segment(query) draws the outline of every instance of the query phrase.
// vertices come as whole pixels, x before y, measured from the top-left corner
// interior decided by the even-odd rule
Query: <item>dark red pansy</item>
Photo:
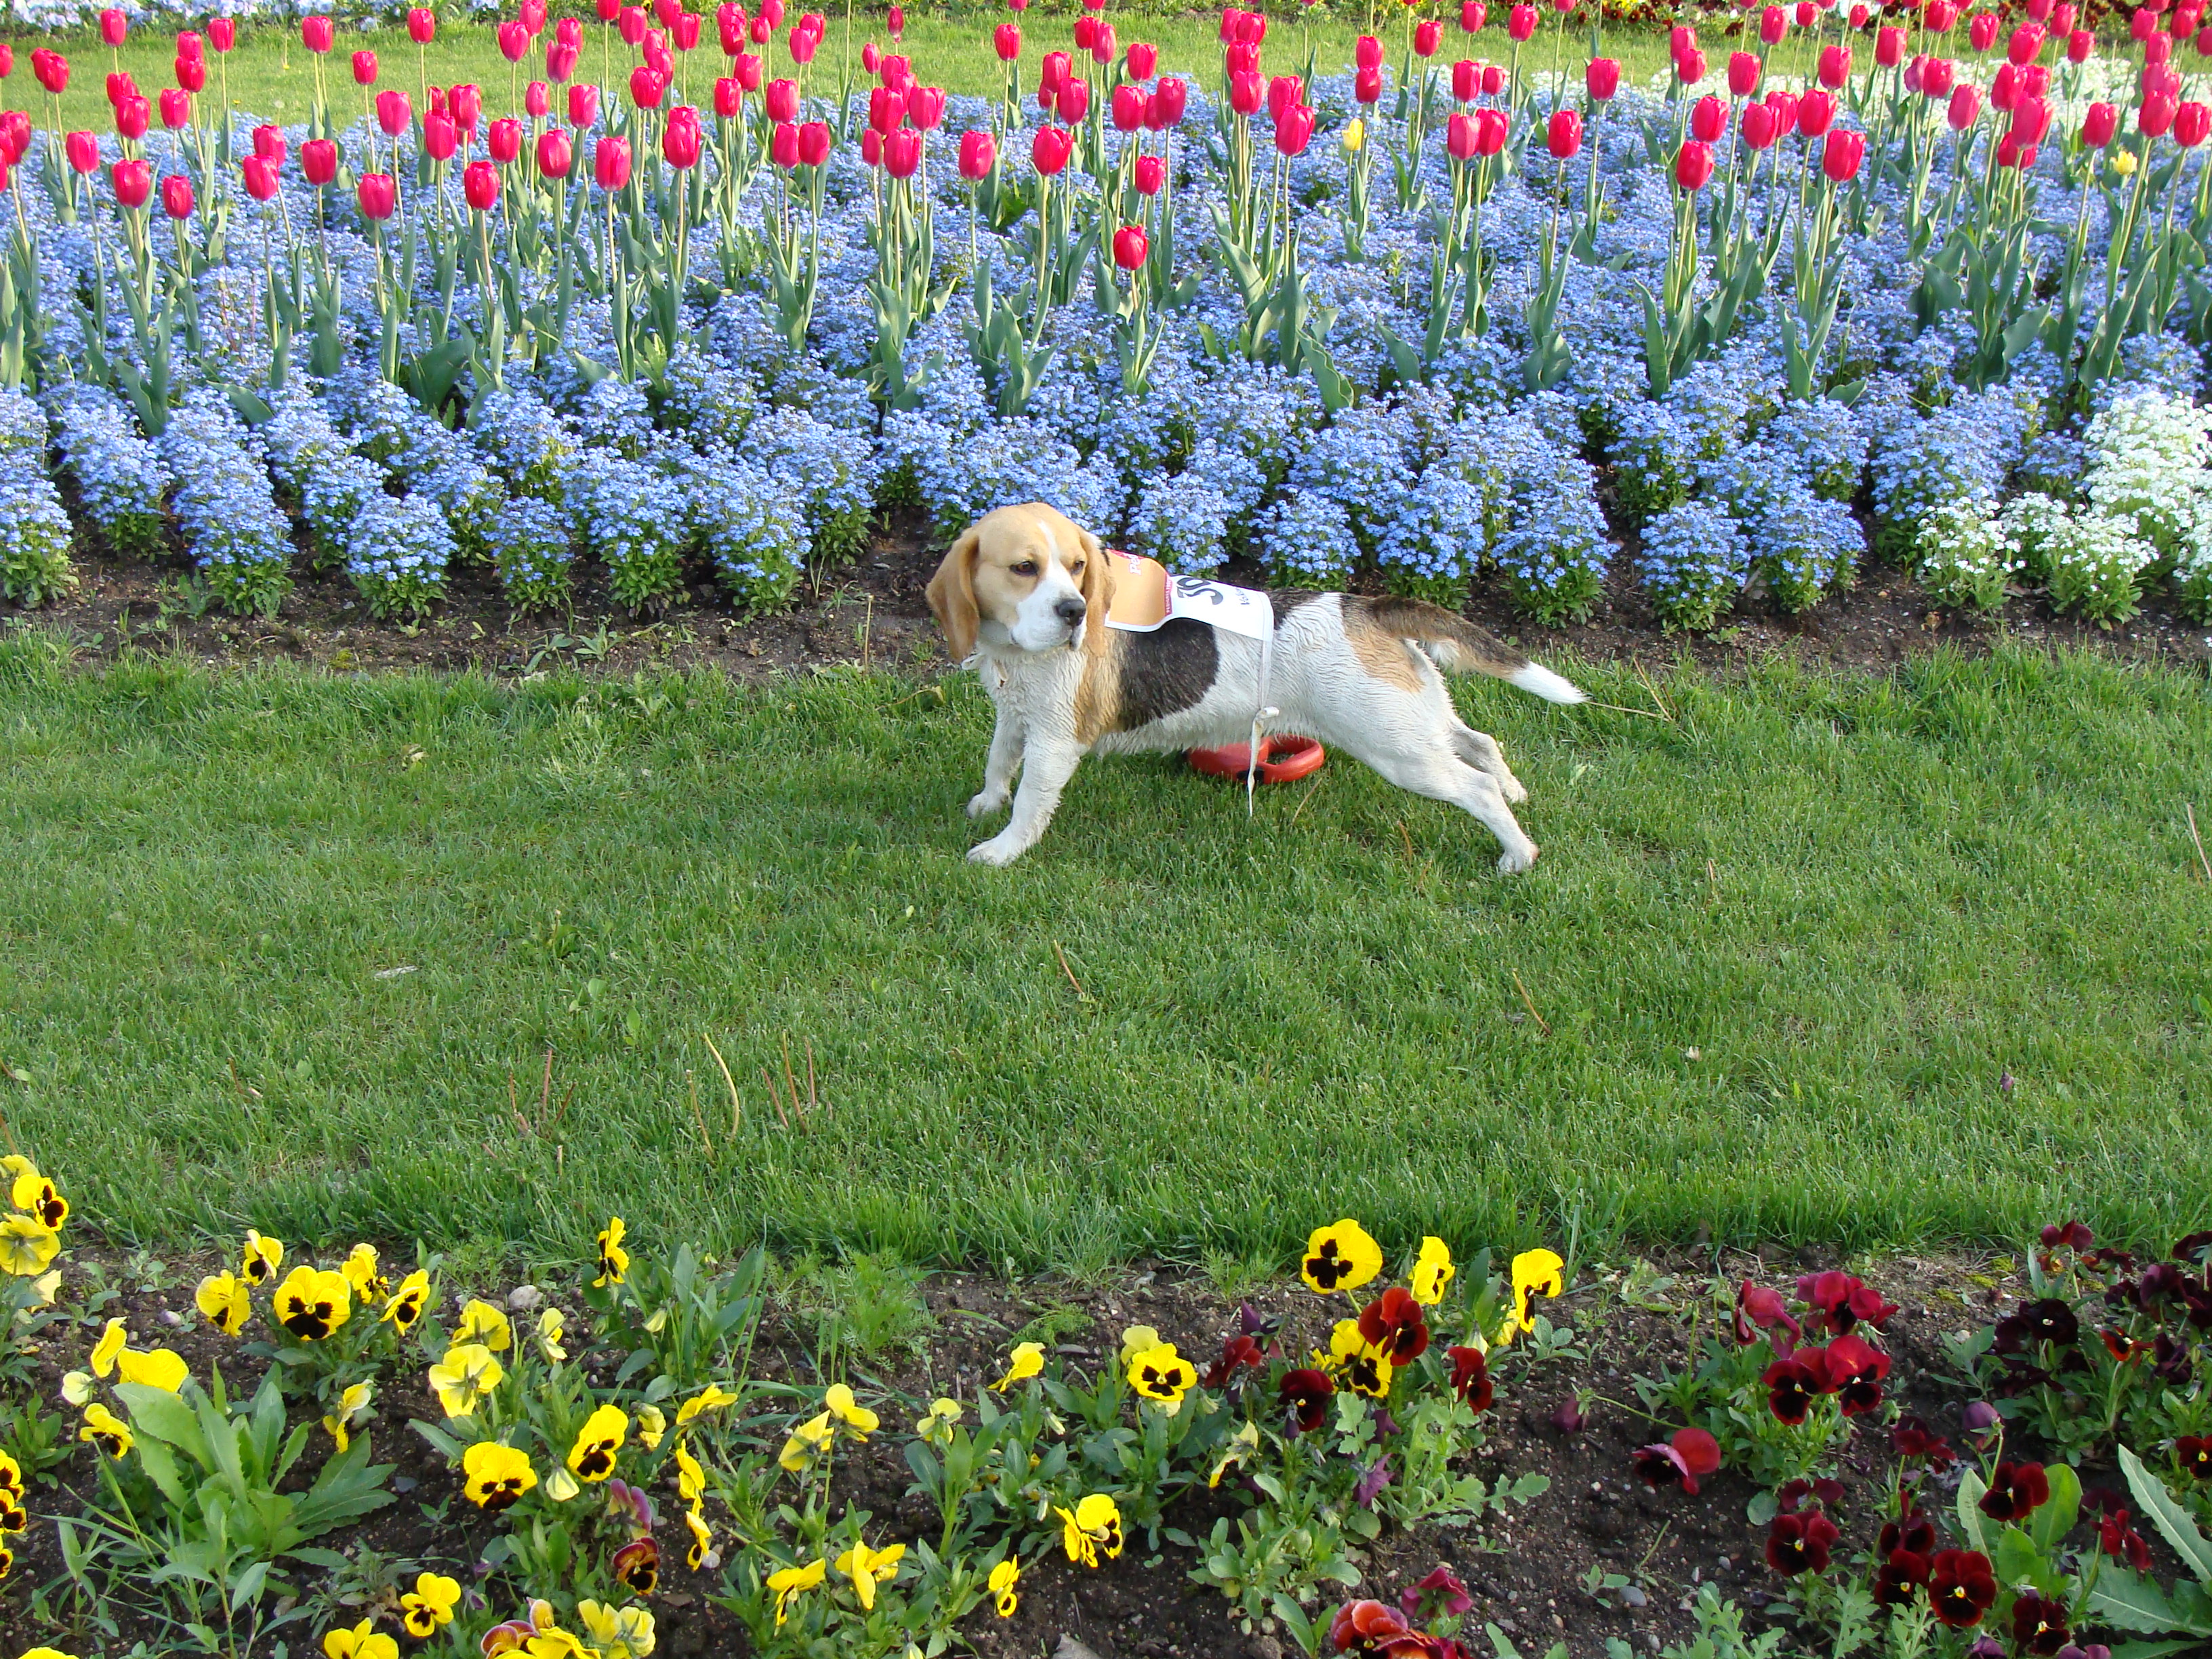
[[[1768,1389],[1770,1407],[1778,1420],[1792,1426],[1804,1423],[1815,1398],[1831,1392],[1823,1350],[1802,1349],[1770,1364],[1762,1375],[1761,1384]]]
[[[2019,1595],[2012,1608],[2012,1632],[2015,1644],[2023,1653],[2044,1656],[2055,1656],[2069,1641],[2070,1632],[2064,1603],[2032,1594]]]
[[[1258,1368],[1264,1364],[1264,1355],[1258,1342],[1249,1335],[1239,1334],[1224,1340],[1221,1359],[1206,1372],[1201,1380],[1206,1389],[1219,1389],[1226,1386],[1239,1370],[1246,1367]]]
[[[1733,1318],[1734,1336],[1739,1346],[1750,1346],[1766,1335],[1778,1354],[1786,1355],[1802,1335],[1802,1328],[1780,1293],[1746,1279],[1741,1282]]]
[[[2039,1463],[2000,1462],[1987,1490],[1978,1503],[1983,1514],[2001,1521],[2019,1521],[2050,1500],[2050,1486],[2044,1466]]]
[[[1768,1564],[1775,1571],[1790,1577],[1808,1571],[1817,1574],[1825,1571],[1829,1565],[1832,1549],[1839,1538],[1839,1529],[1824,1514],[1814,1513],[1778,1515],[1771,1526],[1764,1551]]]
[[[1335,1391],[1334,1382],[1325,1372],[1311,1369],[1297,1369],[1286,1372],[1279,1383],[1279,1398],[1286,1411],[1295,1420],[1298,1432],[1312,1432],[1321,1426],[1329,1401]]]
[[[1892,1369],[1889,1355],[1875,1349],[1853,1334],[1838,1337],[1826,1350],[1827,1373],[1831,1389],[1838,1395],[1843,1414],[1851,1417],[1877,1408],[1882,1399],[1881,1383]]]
[[[1927,1586],[1932,1569],[1932,1559],[1928,1553],[1899,1548],[1883,1554],[1873,1583],[1873,1597],[1879,1606],[1903,1606],[1912,1602],[1919,1590]]]
[[[1407,1364],[1426,1350],[1430,1341],[1422,1307],[1403,1287],[1393,1286],[1363,1310],[1358,1319],[1359,1333],[1368,1344],[1388,1353],[1395,1365]]]
[[[2182,1436],[2175,1443],[2176,1459],[2181,1468],[2198,1480],[2212,1480],[2212,1437]]]
[[[1996,1600],[1997,1587],[1989,1559],[1979,1552],[1954,1549],[1939,1552],[1931,1565],[1929,1591],[1931,1610],[1941,1622],[1952,1629],[1966,1629],[1977,1625]]]
[[[1707,1431],[1686,1427],[1673,1435],[1668,1441],[1638,1447],[1631,1456],[1637,1475],[1655,1488],[1678,1484],[1686,1493],[1695,1495],[1699,1490],[1699,1479],[1717,1472],[1722,1463],[1717,1443]]]
[[[1451,1365],[1450,1384],[1455,1394],[1476,1413],[1489,1409],[1495,1399],[1495,1384],[1488,1372],[1486,1357],[1480,1349],[1453,1346],[1445,1351]]]
[[[1991,1350],[2000,1354],[2021,1353],[2039,1341],[2069,1346],[2079,1339],[2079,1321],[2071,1307],[2062,1299],[2049,1297],[2025,1304],[2014,1313],[1995,1322]]]
[[[1918,1417],[1908,1414],[1899,1419],[1892,1431],[1893,1449],[1901,1460],[1927,1462],[1931,1467],[1942,1468],[1955,1461],[1955,1454],[1946,1440]]]

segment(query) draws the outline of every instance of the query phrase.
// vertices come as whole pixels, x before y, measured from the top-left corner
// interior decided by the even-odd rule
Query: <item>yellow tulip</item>
[[[2124,178],[2131,177],[2136,170],[2138,163],[2136,156],[2132,151],[2122,150],[2112,155],[2110,159],[2110,164],[2113,171]]]
[[[1300,1277],[1317,1295],[1356,1289],[1379,1275],[1383,1264],[1380,1247],[1356,1220],[1348,1218],[1312,1231],[1301,1261]]]
[[[893,1544],[880,1551],[871,1551],[863,1540],[841,1554],[836,1562],[836,1570],[850,1577],[864,1611],[873,1611],[877,1583],[895,1579],[897,1566],[907,1551],[904,1543]]]
[[[1347,154],[1356,154],[1364,147],[1364,120],[1356,118],[1347,125],[1342,137],[1342,145]]]
[[[784,1568],[770,1574],[766,1587],[776,1595],[775,1624],[779,1629],[787,1622],[790,1604],[805,1591],[821,1585],[825,1581],[829,1565],[826,1559],[818,1559],[805,1566]]]
[[[1027,1341],[1017,1345],[1011,1352],[1009,1369],[999,1381],[991,1385],[992,1390],[1002,1393],[1015,1384],[1040,1375],[1043,1369],[1043,1349],[1041,1343]]]

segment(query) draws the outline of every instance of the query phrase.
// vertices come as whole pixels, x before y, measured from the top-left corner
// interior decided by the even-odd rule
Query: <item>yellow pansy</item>
[[[250,1229],[242,1248],[240,1274],[251,1284],[258,1285],[272,1280],[282,1265],[286,1248],[281,1240],[265,1237]]]
[[[86,1407],[83,1421],[77,1436],[80,1441],[93,1444],[112,1459],[119,1460],[128,1455],[135,1443],[130,1427],[113,1415],[105,1405],[95,1401]]]
[[[403,1626],[409,1635],[418,1640],[426,1640],[453,1620],[461,1595],[461,1585],[453,1578],[425,1571],[418,1576],[414,1590],[400,1597]]]
[[[322,1426],[333,1438],[338,1451],[343,1454],[349,1449],[351,1427],[368,1416],[373,1396],[373,1382],[365,1381],[347,1386],[333,1412],[322,1419]]]
[[[1119,1351],[1120,1362],[1126,1367],[1136,1354],[1160,1346],[1162,1340],[1157,1330],[1150,1326],[1131,1326],[1122,1332]]]
[[[1179,1354],[1173,1343],[1163,1343],[1126,1356],[1127,1382],[1141,1396],[1172,1408],[1180,1407],[1185,1394],[1198,1382],[1195,1367]]]
[[[648,1450],[656,1450],[666,1431],[667,1425],[665,1417],[657,1407],[647,1403],[641,1403],[635,1407],[636,1424],[636,1437],[641,1445]]]
[[[599,1274],[592,1282],[594,1288],[622,1284],[625,1279],[630,1259],[622,1243],[627,1229],[622,1218],[615,1216],[597,1237],[597,1249]]]
[[[70,1370],[64,1375],[59,1393],[65,1404],[76,1408],[82,1408],[93,1396],[94,1380],[89,1372],[82,1370]]]
[[[1006,1374],[990,1387],[994,1391],[1003,1392],[1017,1383],[1039,1376],[1043,1370],[1044,1352],[1042,1344],[1035,1341],[1026,1341],[1015,1346],[1011,1352],[1009,1367]]]
[[[19,1213],[0,1218],[0,1269],[15,1277],[33,1278],[45,1273],[59,1251],[59,1235],[31,1214]]]
[[[0,1489],[0,1540],[8,1534],[22,1533],[28,1528],[29,1518],[21,1494]]]
[[[863,1610],[873,1611],[877,1583],[891,1581],[907,1550],[903,1543],[895,1543],[880,1551],[871,1551],[862,1540],[840,1555],[836,1564],[837,1571],[851,1578]]]
[[[565,1333],[565,1316],[558,1308],[548,1308],[540,1316],[537,1328],[537,1339],[541,1352],[549,1362],[558,1364],[568,1356],[563,1342]]]
[[[450,1348],[441,1361],[428,1370],[427,1383],[436,1395],[447,1419],[471,1416],[477,1407],[505,1377],[504,1369],[496,1357],[481,1345],[457,1345]]]
[[[31,1287],[33,1298],[28,1305],[33,1309],[43,1308],[52,1304],[57,1298],[63,1279],[59,1269],[52,1269],[43,1275],[33,1279]]]
[[[419,1321],[428,1304],[430,1288],[428,1273],[418,1269],[402,1280],[386,1302],[380,1316],[380,1322],[392,1323],[404,1335],[410,1332]]]
[[[1018,1562],[1010,1556],[993,1568],[988,1581],[988,1589],[994,1598],[996,1614],[1002,1619],[1011,1618],[1019,1604],[1016,1587],[1019,1576]]]
[[[89,1365],[94,1376],[104,1379],[111,1374],[127,1341],[128,1333],[124,1320],[111,1317],[90,1354]]]
[[[791,1603],[800,1595],[822,1584],[825,1580],[829,1565],[826,1559],[818,1559],[805,1566],[784,1568],[771,1574],[767,1580],[767,1588],[776,1595],[775,1625],[780,1629],[787,1621]]]
[[[553,1502],[564,1504],[574,1498],[581,1492],[581,1486],[574,1475],[566,1467],[556,1467],[549,1476],[545,1484],[545,1493]]]
[[[676,1424],[678,1428],[685,1427],[706,1413],[720,1410],[738,1401],[739,1395],[710,1383],[700,1394],[684,1402],[678,1411]]]
[[[27,1212],[46,1227],[57,1232],[65,1224],[70,1208],[51,1180],[33,1170],[16,1176],[11,1184],[10,1194],[13,1208]]]
[[[0,1493],[11,1493],[20,1498],[26,1488],[20,1464],[4,1448],[0,1448]]]
[[[512,1342],[511,1325],[505,1312],[482,1299],[471,1298],[465,1305],[458,1325],[451,1339],[455,1344],[477,1342],[498,1354],[508,1351]]]
[[[1355,1219],[1345,1218],[1332,1225],[1316,1228],[1311,1232],[1300,1264],[1300,1279],[1318,1295],[1356,1289],[1376,1277],[1382,1269],[1382,1255],[1379,1246]]]
[[[615,1468],[617,1455],[629,1436],[629,1419],[616,1405],[603,1404],[595,1409],[579,1434],[566,1460],[568,1468],[581,1482],[592,1483],[607,1480]]]
[[[189,1368],[182,1357],[173,1351],[163,1347],[143,1352],[125,1347],[116,1355],[117,1380],[120,1382],[138,1384],[157,1389],[168,1393],[175,1394],[189,1376]]]
[[[394,1638],[375,1632],[374,1619],[363,1620],[351,1629],[337,1628],[325,1633],[321,1649],[326,1659],[398,1659],[398,1646]]]
[[[851,1437],[864,1440],[881,1425],[878,1413],[859,1405],[850,1388],[841,1382],[830,1385],[825,1392],[823,1403],[828,1413],[836,1419],[841,1429]]]
[[[815,1418],[795,1426],[787,1439],[779,1457],[780,1466],[788,1472],[798,1474],[810,1468],[827,1449],[834,1437],[835,1432],[829,1413],[824,1412]]]
[[[1102,1548],[1108,1559],[1117,1559],[1124,1545],[1121,1513],[1111,1494],[1094,1493],[1082,1498],[1073,1511],[1056,1506],[1054,1511],[1063,1521],[1063,1547],[1069,1561],[1097,1568]]]
[[[1257,1424],[1248,1421],[1228,1442],[1210,1471],[1207,1481],[1208,1489],[1216,1489],[1229,1469],[1242,1467],[1258,1448],[1260,1437]]]
[[[349,1284],[355,1299],[365,1307],[374,1306],[389,1292],[389,1283],[380,1272],[379,1254],[374,1246],[361,1242],[354,1246],[339,1270]]]
[[[961,1403],[952,1399],[941,1397],[933,1401],[927,1414],[915,1421],[914,1429],[915,1435],[927,1443],[940,1445],[951,1443],[952,1428],[962,1419],[963,1409]]]
[[[691,1539],[686,1555],[687,1565],[690,1571],[696,1572],[706,1567],[708,1556],[712,1553],[712,1534],[697,1508],[694,1507],[685,1511],[684,1520]]]
[[[702,1467],[690,1451],[686,1442],[679,1440],[673,1448],[672,1457],[678,1469],[678,1489],[679,1500],[688,1505],[698,1503],[705,1490],[705,1473]]]
[[[70,1655],[52,1648],[41,1646],[26,1650],[20,1659],[75,1659],[75,1656]]]
[[[1368,1342],[1360,1332],[1358,1320],[1347,1319],[1338,1322],[1333,1329],[1328,1367],[1350,1391],[1376,1400],[1387,1398],[1390,1389],[1395,1367],[1387,1348]]]
[[[670,1310],[665,1306],[655,1310],[644,1322],[643,1328],[648,1334],[657,1335],[665,1328],[670,1315]]]
[[[235,1337],[240,1333],[252,1313],[249,1286],[243,1279],[227,1271],[204,1277],[196,1291],[195,1304],[204,1316],[222,1334]]]
[[[279,1285],[271,1302],[271,1316],[275,1322],[303,1341],[323,1340],[348,1322],[351,1310],[351,1289],[343,1274],[304,1265],[295,1267]]]
[[[1342,136],[1342,145],[1347,154],[1356,154],[1364,147],[1364,119],[1356,118],[1348,124]]]
[[[632,1606],[619,1609],[588,1600],[578,1603],[577,1615],[589,1640],[597,1648],[600,1659],[644,1659],[653,1651],[657,1640],[653,1616],[646,1607]]]
[[[1563,1259],[1556,1253],[1546,1248],[1517,1254],[1510,1265],[1514,1315],[1506,1332],[1506,1340],[1518,1331],[1531,1329],[1533,1325],[1532,1303],[1535,1297],[1555,1297],[1563,1291]]]
[[[1446,1285],[1456,1273],[1449,1248],[1440,1237],[1429,1236],[1423,1238],[1419,1253],[1409,1280],[1409,1291],[1415,1301],[1424,1306],[1435,1306],[1442,1301]]]
[[[463,1456],[464,1496],[479,1508],[494,1513],[510,1507],[538,1482],[527,1455],[519,1449],[492,1442],[481,1442],[469,1447]]]

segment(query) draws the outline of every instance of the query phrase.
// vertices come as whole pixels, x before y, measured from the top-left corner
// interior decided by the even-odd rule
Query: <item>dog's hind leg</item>
[[[1455,720],[1449,738],[1454,751],[1462,761],[1493,778],[1507,802],[1517,804],[1527,800],[1528,791],[1508,767],[1498,742],[1488,734],[1472,729]]]
[[[1352,754],[1392,783],[1412,793],[1460,806],[1491,830],[1503,848],[1496,867],[1503,876],[1522,872],[1534,864],[1539,850],[1515,819],[1499,781],[1491,774],[1462,760],[1449,728],[1402,733],[1388,747],[1338,733],[1325,739]],[[1375,729],[1388,729],[1386,722],[1377,721]]]

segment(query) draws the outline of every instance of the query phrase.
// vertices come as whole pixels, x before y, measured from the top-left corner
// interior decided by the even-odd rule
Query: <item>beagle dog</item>
[[[1033,846],[1048,827],[1063,789],[1086,753],[1168,751],[1247,742],[1260,693],[1261,642],[1184,617],[1144,633],[1106,625],[1117,575],[1097,537],[1042,503],[1002,507],[975,522],[952,544],[926,592],[956,662],[974,656],[998,714],[981,788],[966,805],[971,819],[1013,805],[1007,826],[968,854],[975,861],[1004,866]],[[1494,739],[1460,721],[1438,669],[1491,674],[1554,703],[1580,703],[1586,694],[1462,617],[1425,601],[1301,591],[1271,592],[1274,628],[1265,695],[1280,710],[1270,730],[1311,737],[1353,756],[1401,787],[1463,807],[1500,842],[1499,873],[1524,872],[1539,854],[1508,805],[1527,798]]]

